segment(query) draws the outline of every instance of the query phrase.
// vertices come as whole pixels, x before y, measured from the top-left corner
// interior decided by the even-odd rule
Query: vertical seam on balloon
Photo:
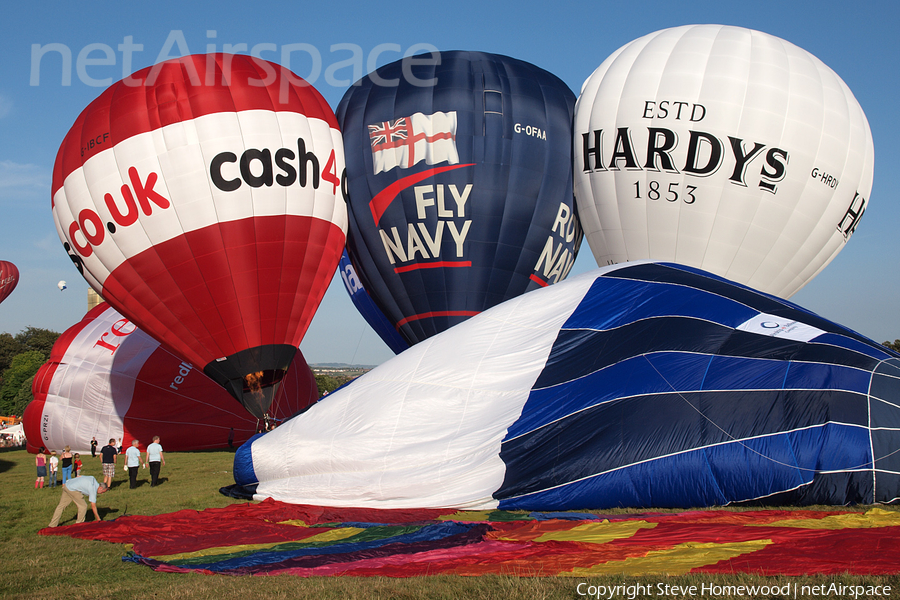
[[[798,255],[795,251],[782,265],[782,272],[776,277],[774,281],[769,282],[765,287],[770,288],[777,282],[781,282],[777,291],[772,287],[771,293],[786,297],[790,297],[796,290],[790,288],[795,287],[795,283],[808,268],[808,264],[800,269],[796,275],[791,276],[788,274],[789,279],[786,278],[784,270],[789,269],[794,262],[798,260]],[[796,196],[786,196],[782,195],[782,200],[786,199],[794,201],[791,207],[795,212],[805,193],[811,186],[812,182],[812,178],[807,178],[803,186],[802,192]],[[766,265],[773,253],[778,247],[777,241],[774,245],[769,246],[763,258],[756,267],[752,275],[748,278],[748,282],[752,281],[757,272]],[[791,58],[788,52],[792,45],[778,38],[773,38],[772,41],[780,46],[783,51],[788,64],[788,79],[790,82],[790,64]],[[782,123],[782,131],[778,141],[783,140],[784,130],[787,125],[789,110],[793,96],[790,92],[787,95],[787,105]],[[781,228],[778,232],[778,239],[781,239],[791,221],[790,217],[781,224]],[[816,148],[816,159],[822,146],[822,139],[825,133],[820,126],[819,142]],[[815,59],[811,60],[808,56],[795,57],[800,58],[815,67]],[[821,73],[817,67],[815,71],[821,86]],[[808,239],[818,222],[813,225],[804,240]],[[823,103],[822,110],[822,120],[825,121],[825,107]],[[752,40],[756,35],[752,30],[749,34]],[[817,258],[822,251],[817,251],[816,258]],[[762,200],[757,210],[757,212],[763,203]]]
[[[869,448],[872,461],[872,496],[868,503],[875,503],[877,498],[877,479],[876,458],[874,448],[872,421],[872,385],[878,368],[884,361],[882,360],[870,373],[869,383],[867,391],[866,401],[867,415],[867,430],[869,441]]]
[[[115,163],[118,174],[117,180],[121,180],[121,162],[118,155],[117,149],[120,143],[126,140],[120,140],[109,149],[112,161]],[[149,98],[147,85],[145,80],[141,80],[138,87],[141,89],[141,103],[140,108],[150,111],[150,107],[148,103]],[[156,307],[164,306],[167,313],[173,316],[173,322],[177,322],[171,312],[159,296],[151,288],[143,288],[146,292],[157,300]],[[133,224],[138,226],[149,243],[152,239],[141,219],[139,219]],[[104,290],[108,295],[113,291],[106,288],[106,283],[113,272],[103,263],[108,272],[104,280],[102,288],[100,293],[102,297]],[[116,244],[116,249],[121,254],[123,259],[117,269],[122,268],[124,265],[126,269],[132,268],[126,265],[130,261],[121,251]],[[133,302],[128,302],[126,298],[118,298],[113,292],[112,299],[118,303],[121,303],[123,307],[127,307]],[[148,328],[141,325],[141,323],[134,320],[131,316],[123,315],[136,325],[146,330],[152,330],[152,327]],[[158,257],[155,247],[151,244],[144,252],[152,251],[154,255]],[[153,317],[153,322],[163,323],[151,313],[147,311],[146,317]],[[162,174],[162,169],[157,156],[155,158],[155,165]],[[152,136],[156,130],[151,127],[150,131],[146,132],[146,135]],[[111,107],[115,100],[115,93],[113,93],[109,103]],[[99,208],[99,203],[94,198],[91,193],[92,201]],[[84,171],[83,162],[80,171],[83,175]],[[108,124],[111,131],[112,123],[109,119]],[[135,304],[137,303],[137,299],[132,296]],[[183,61],[179,63],[183,68]],[[84,185],[87,187],[86,180]],[[121,82],[117,85],[122,85]],[[161,128],[158,130],[161,132]]]
[[[523,252],[517,260],[516,271],[527,272],[530,280],[535,281],[542,287],[550,286],[551,281],[545,281],[539,274],[535,273],[537,263],[533,264],[525,263],[528,258]],[[540,183],[537,187],[538,192],[534,202],[536,212],[539,208],[539,201],[543,194],[545,183],[547,183],[552,157],[550,152],[544,152]],[[546,231],[548,236],[552,236],[552,228],[557,224],[555,215],[548,232],[546,226],[538,228],[535,219],[531,218],[524,240],[529,240],[537,228],[538,239],[542,238],[542,233]],[[544,124],[547,129],[551,121],[549,114],[549,103],[544,86],[540,85]],[[565,229],[561,226],[562,239],[565,240]],[[558,281],[562,281],[565,277],[561,271]],[[551,182],[556,173],[554,173],[550,177]],[[563,196],[563,202],[569,200]],[[511,292],[508,288],[507,298]],[[574,212],[574,196],[572,209]],[[569,171],[571,177],[571,167]],[[550,265],[552,270],[554,265]],[[569,147],[571,153],[571,145]]]
[[[507,210],[514,199],[510,196],[510,182],[513,176],[513,157],[515,149],[511,138],[507,155],[503,135],[506,129],[506,105],[509,104],[511,114],[513,98],[507,66],[492,55],[484,53],[472,53],[478,58],[471,61],[471,68],[475,77],[474,91],[480,94],[480,110],[478,114],[481,123],[482,157],[482,167],[493,168],[488,162],[488,114],[497,115],[500,121],[500,138],[495,140],[500,146],[499,161],[496,166],[507,166],[507,176],[503,190],[503,200],[497,222],[497,239],[492,241],[490,248],[490,259],[485,262],[486,268],[490,268],[486,276],[487,284],[480,295],[480,311],[485,308],[489,292],[498,274],[497,263],[497,253],[504,240],[503,231]],[[498,93],[500,101],[500,112],[492,111],[488,113],[486,92]],[[491,76],[498,81],[490,87],[500,89],[488,89],[488,79],[484,73],[491,69]],[[509,281],[503,295],[508,297],[509,291]]]
[[[229,264],[227,253],[224,253],[225,245],[224,235],[219,217],[217,203],[213,201],[211,204],[216,218],[216,222],[213,226],[216,236],[220,238],[222,242],[224,257]],[[223,65],[225,58],[225,54],[215,54],[215,65],[218,69],[215,75],[221,77],[224,84],[226,75]],[[215,305],[215,311],[226,332],[229,340],[233,345],[241,346],[233,340],[231,331],[228,329],[226,321],[219,307]],[[206,165],[210,164],[204,158],[204,171],[206,171],[206,184],[209,191],[209,196],[211,200],[215,198]],[[206,331],[210,340],[214,341],[213,337],[206,325],[205,319],[195,311],[195,313]],[[237,110],[234,104],[232,95],[228,94],[229,99],[231,102],[231,108],[234,112],[237,125],[240,129],[240,122],[237,118]],[[215,352],[216,358],[224,351],[216,344]],[[203,146],[198,142],[198,149],[203,157]],[[204,71],[204,82],[209,79],[209,74]],[[204,67],[210,66],[208,60],[204,60]],[[235,55],[228,57],[232,60],[239,57]],[[232,85],[234,81],[228,81],[227,85]],[[192,256],[195,249],[191,248]],[[234,290],[235,296],[237,295],[237,290]],[[210,290],[210,295],[215,291]],[[207,365],[203,365],[199,368],[203,368]],[[233,287],[233,279],[231,284]]]
[[[211,332],[207,326],[207,319],[200,315],[192,305],[191,308],[197,321],[205,332],[207,339],[216,346],[211,348],[204,343],[202,345],[203,349],[208,353],[217,357],[222,356],[223,349],[215,342]],[[206,68],[212,66],[206,56],[200,55],[199,59],[197,54],[192,57],[188,57],[178,62],[182,72],[182,82],[187,75],[189,81],[190,74],[186,72],[185,61],[190,60],[195,63],[194,68],[196,68],[196,62],[201,59],[201,66],[203,74],[201,81],[201,85],[205,85],[209,78]],[[211,206],[216,218],[216,222],[210,228],[215,231],[217,236],[222,240],[224,250],[224,239],[216,203],[212,201]],[[178,220],[181,231],[181,235],[185,241],[191,253],[192,258],[196,260],[196,256],[194,248],[187,242],[186,232],[180,218],[178,218],[179,212],[176,208],[175,215]],[[214,62],[217,72],[214,72],[214,76],[224,77],[222,66],[223,54],[216,54]],[[235,344],[228,329],[224,318],[218,306],[214,306],[214,310],[216,315],[224,327],[229,340],[233,344]],[[187,106],[191,110],[190,119],[194,121],[197,117],[194,114],[192,97],[187,97]],[[206,182],[210,199],[213,200],[214,195],[207,172]],[[207,164],[203,151],[203,145],[198,141],[198,149],[205,165]],[[173,322],[180,323],[179,319],[173,315]],[[191,336],[194,342],[201,342],[195,336]],[[206,364],[198,365],[200,369],[205,368]],[[211,295],[215,292],[212,290],[207,291]],[[173,209],[176,207],[173,201]],[[204,172],[208,170],[204,167]],[[234,107],[232,101],[232,109]],[[240,125],[238,120],[238,127]]]
[[[716,222],[720,215],[725,188],[724,186],[720,188],[712,223],[710,224],[708,233],[713,234],[716,229]],[[710,251],[710,245],[713,235],[706,235],[701,259],[699,267],[707,263],[707,256]],[[728,267],[723,271],[723,275],[730,269],[736,255],[740,248],[738,243],[737,248],[729,263]],[[716,40],[722,32],[723,26],[719,26],[716,34],[714,38],[710,43],[710,47],[714,46]],[[677,236],[677,226],[676,229],[676,246],[673,261],[677,260],[678,251]],[[706,57],[706,63],[704,66],[704,76],[709,65],[710,52]],[[686,36],[694,27],[688,27],[684,30]],[[746,96],[746,81],[744,87],[744,96]],[[682,183],[688,176],[682,175]],[[681,213],[681,206],[679,206],[679,218]],[[702,92],[703,85],[701,81],[700,88]]]

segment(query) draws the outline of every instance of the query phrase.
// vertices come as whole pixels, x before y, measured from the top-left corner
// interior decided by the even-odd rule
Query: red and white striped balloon
[[[210,54],[174,59],[143,70],[111,86],[82,112],[62,143],[55,163],[52,187],[53,214],[64,248],[87,280],[113,307],[189,362],[199,366],[258,417],[263,415],[335,272],[345,241],[347,217],[343,194],[344,160],[341,134],[331,108],[313,87],[283,67],[249,56]],[[257,377],[262,381],[262,395],[252,384]]]

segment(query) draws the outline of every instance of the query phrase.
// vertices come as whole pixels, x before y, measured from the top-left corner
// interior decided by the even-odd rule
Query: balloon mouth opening
[[[259,419],[267,420],[269,410],[287,371],[279,369],[271,369],[249,373],[243,377],[241,396],[239,400],[248,411]]]
[[[224,388],[254,416],[258,419],[268,421],[270,408],[297,350],[294,346],[281,344],[255,347],[213,361],[204,367],[204,373]]]

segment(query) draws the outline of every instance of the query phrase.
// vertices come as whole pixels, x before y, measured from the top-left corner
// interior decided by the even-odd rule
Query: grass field
[[[445,599],[544,599],[585,598],[578,594],[578,580],[563,578],[533,578],[497,576],[469,577],[442,576],[401,579],[336,577],[330,578],[301,578],[283,575],[247,577],[159,573],[141,565],[120,560],[129,548],[121,545],[56,536],[40,536],[37,531],[47,526],[61,495],[60,487],[34,490],[34,456],[19,450],[0,453],[0,599],[72,599],[79,598],[128,600],[132,598],[229,600],[233,599],[346,599],[350,598]],[[148,470],[140,470],[138,490],[129,489],[127,477],[120,466],[112,490],[98,497],[98,510],[105,521],[126,514],[152,515],[186,509],[222,507],[238,501],[218,494],[218,488],[232,483],[232,452],[167,453],[160,487],[150,488]],[[614,586],[641,583],[651,587],[652,594],[617,595],[613,598],[677,598],[685,596],[657,594],[657,584],[694,585],[711,582],[720,585],[783,585],[797,581],[789,577],[768,578],[746,575],[716,577],[693,575],[682,577],[615,577],[591,579],[592,584]],[[888,577],[801,578],[813,586],[834,581],[857,585],[891,585],[900,599],[900,575]],[[83,473],[101,479],[100,459],[87,456]],[[59,525],[74,524],[75,507],[70,504]]]

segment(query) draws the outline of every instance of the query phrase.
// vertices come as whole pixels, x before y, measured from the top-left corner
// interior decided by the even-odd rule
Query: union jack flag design
[[[370,138],[373,150],[385,148],[396,142],[401,142],[407,139],[407,117],[402,117],[398,119],[368,126]]]
[[[417,113],[410,116],[368,125],[375,174],[395,168],[408,168],[424,160],[429,165],[445,162],[452,164],[460,163],[456,145],[456,134],[457,120],[455,112],[439,112],[429,115]]]

